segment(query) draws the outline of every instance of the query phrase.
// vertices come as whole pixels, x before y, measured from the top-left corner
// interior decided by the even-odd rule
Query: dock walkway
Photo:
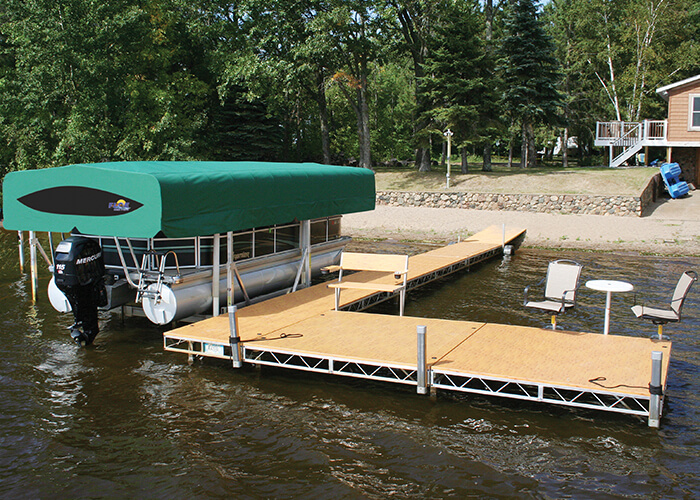
[[[460,321],[392,316],[354,312],[391,298],[390,294],[347,289],[340,311],[334,311],[333,291],[324,283],[240,309],[237,313],[243,362],[419,386],[417,326],[427,327],[425,379],[432,391],[437,389],[481,394],[638,415],[650,417],[650,390],[653,352],[663,352],[661,384],[665,389],[671,346],[670,342],[641,338],[547,330],[529,327]],[[410,257],[408,290],[501,253],[503,238],[499,228],[490,228],[463,242]],[[164,332],[164,349],[189,355],[231,359],[232,348],[229,336],[229,316],[223,315]],[[381,280],[375,273],[355,273],[352,279]],[[524,230],[509,230],[506,235],[506,243],[523,236]]]

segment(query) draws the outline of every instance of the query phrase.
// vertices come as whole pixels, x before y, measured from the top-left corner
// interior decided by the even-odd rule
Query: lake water
[[[696,285],[685,304],[683,322],[664,329],[674,342],[662,428],[650,429],[642,418],[471,396],[440,395],[435,402],[409,388],[272,369],[232,369],[228,363],[208,359],[188,366],[186,356],[163,352],[161,331],[145,320],[103,315],[95,347],[82,349],[73,344],[67,332],[73,317],[54,312],[45,296],[48,273],[42,273],[40,302],[32,305],[29,278],[18,271],[16,233],[0,232],[0,496],[7,498],[231,498],[426,498],[614,498],[700,498],[700,337],[700,285]],[[700,268],[700,260],[566,252],[520,250],[508,261],[497,260],[408,294],[407,315],[545,326],[549,317],[521,307],[523,288],[540,280],[550,259],[571,258],[584,264],[583,279],[618,278],[633,282],[642,301],[667,301],[681,271]],[[570,330],[602,331],[604,294],[583,288],[576,309],[559,316],[559,325]],[[611,333],[651,337],[656,327],[632,316],[633,293],[613,295]],[[395,313],[395,304],[386,306],[386,313]]]

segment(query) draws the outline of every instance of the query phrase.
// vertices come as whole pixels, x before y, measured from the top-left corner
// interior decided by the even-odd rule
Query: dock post
[[[417,394],[428,394],[427,379],[426,352],[426,326],[420,325],[417,328]]]
[[[53,266],[55,266],[55,251],[52,232],[48,232],[47,234],[51,259],[52,273],[53,271]]]
[[[239,344],[240,340],[238,330],[238,322],[236,312],[238,308],[234,305],[229,305],[228,309],[230,328],[230,335],[229,340],[231,348],[231,354],[232,364],[234,368],[242,368],[242,362],[240,356]]]
[[[20,273],[24,272],[25,261],[24,248],[24,234],[22,231],[18,231],[18,243],[19,259]]]
[[[213,258],[212,269],[212,316],[219,316],[220,312],[220,261],[221,263],[220,254],[220,233],[215,233],[213,236],[213,247],[212,254]]]
[[[36,234],[33,230],[29,232],[30,254],[30,272],[32,292],[32,301],[36,303],[38,291],[38,274],[37,251],[37,247]]]
[[[652,360],[652,364],[651,381],[649,385],[650,396],[649,409],[649,418],[648,423],[649,427],[659,428],[662,406],[662,401],[663,389],[661,384],[661,380],[663,353],[659,351],[653,351],[651,356]]]
[[[302,258],[300,270],[303,269],[301,277],[301,283],[303,288],[311,286],[311,220],[304,220],[301,222],[300,247]]]

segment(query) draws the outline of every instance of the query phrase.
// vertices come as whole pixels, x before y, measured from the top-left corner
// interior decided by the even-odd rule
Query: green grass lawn
[[[497,164],[493,165],[493,172],[482,172],[480,164],[474,164],[468,174],[461,174],[459,164],[452,163],[449,191],[456,192],[508,193],[517,194],[573,194],[638,196],[659,168],[652,167],[617,168],[613,169],[606,167],[575,167],[566,169],[559,167],[539,167],[535,169],[525,169]],[[446,168],[438,166],[426,173],[405,169],[376,169],[376,186],[379,191],[395,190],[400,191],[446,191]]]

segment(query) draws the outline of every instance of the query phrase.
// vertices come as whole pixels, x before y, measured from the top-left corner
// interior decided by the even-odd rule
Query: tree
[[[430,148],[428,131],[429,123],[426,119],[426,112],[428,108],[427,99],[421,87],[421,82],[425,76],[424,64],[428,49],[430,18],[430,5],[420,0],[390,1],[398,20],[405,46],[410,54],[413,64],[416,88],[416,118],[414,122],[414,138],[416,145],[415,161],[419,171],[423,172],[430,171]]]
[[[450,0],[443,2],[440,15],[433,18],[433,31],[424,65],[426,74],[421,85],[432,106],[427,113],[430,119],[452,129],[455,134],[454,141],[461,146],[462,173],[467,173],[467,149],[470,144],[481,143],[484,130],[488,128],[490,119],[489,113],[495,99],[489,69],[492,65],[480,36],[481,26],[478,14],[478,2],[460,0],[456,1]]]
[[[485,0],[484,5],[485,35],[484,37],[486,49],[490,57],[493,56],[493,37],[495,13],[493,2],[493,0]],[[484,144],[482,171],[488,172],[492,171],[491,155],[492,151],[492,133],[486,134],[486,140]],[[492,81],[496,81],[496,76],[494,72],[492,75]],[[495,99],[492,103],[492,108],[496,108],[496,102]],[[496,114],[492,114],[491,116],[496,116]]]
[[[603,100],[608,104],[602,108],[607,115],[604,119],[612,115],[618,120],[637,121],[648,113],[649,106],[654,107],[648,100],[660,82],[668,83],[674,79],[673,75],[696,74],[698,49],[696,44],[689,43],[698,32],[697,22],[693,23],[693,11],[697,21],[698,0],[570,0],[566,2],[557,2],[553,9],[564,11],[558,18],[568,19],[574,30],[575,35],[571,41],[572,51],[579,60],[586,63],[579,68],[583,75],[595,82],[595,86],[585,90],[589,98]]]
[[[554,47],[539,18],[533,0],[509,0],[504,21],[505,35],[501,42],[502,69],[505,88],[503,99],[505,109],[509,116],[520,125],[522,138],[521,167],[536,166],[536,151],[534,141],[534,126],[539,123],[555,123],[561,97],[555,86],[559,78],[557,61],[554,56]]]
[[[370,116],[368,102],[370,63],[379,59],[387,32],[383,27],[383,19],[375,13],[373,2],[369,0],[330,0],[330,9],[320,16],[317,28],[334,39],[338,57],[343,62],[332,78],[348,101],[356,115],[359,147],[359,167],[372,168],[371,153]]]
[[[58,2],[22,2],[18,0],[7,3],[2,31],[7,50],[12,53],[13,67],[1,77],[0,94],[3,119],[0,132],[12,153],[11,162],[17,169],[78,162],[95,162],[112,159],[180,159],[197,157],[199,147],[206,151],[203,139],[207,123],[207,108],[212,91],[205,62],[205,52],[201,41],[190,29],[198,12],[180,0],[165,0],[143,4],[135,0],[118,0],[101,4],[86,0],[65,0]]]

